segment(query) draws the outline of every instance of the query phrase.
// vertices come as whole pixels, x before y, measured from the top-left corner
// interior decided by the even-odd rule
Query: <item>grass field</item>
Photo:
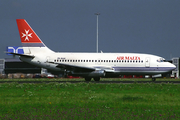
[[[28,84],[6,83],[0,84],[0,119],[65,119],[117,119],[180,119],[180,93],[180,84],[156,84],[152,83],[146,84],[107,84],[85,83],[81,83],[73,84],[66,82],[68,83],[53,83],[45,84],[47,83],[37,84]]]

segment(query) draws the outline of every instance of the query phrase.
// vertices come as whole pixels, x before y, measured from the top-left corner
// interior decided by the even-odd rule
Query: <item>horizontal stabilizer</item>
[[[20,56],[33,58],[36,56],[31,55],[21,54],[9,52],[6,52],[6,53],[15,55]]]

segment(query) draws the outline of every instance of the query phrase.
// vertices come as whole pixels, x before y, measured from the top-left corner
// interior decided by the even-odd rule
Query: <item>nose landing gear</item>
[[[155,80],[156,82],[156,78],[152,78],[153,83]]]

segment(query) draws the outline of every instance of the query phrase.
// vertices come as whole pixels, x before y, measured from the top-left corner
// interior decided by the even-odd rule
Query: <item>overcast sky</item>
[[[16,19],[26,19],[26,20],[46,45],[52,50],[60,52],[96,52],[96,31],[97,17],[93,14],[99,11],[99,51],[108,52],[115,52],[119,53],[123,52],[140,53],[145,53],[157,55],[165,58],[166,59],[170,59],[173,57],[180,57],[180,0],[2,0],[0,4],[0,58],[10,58],[4,52],[7,46],[21,46],[20,39],[16,22]]]

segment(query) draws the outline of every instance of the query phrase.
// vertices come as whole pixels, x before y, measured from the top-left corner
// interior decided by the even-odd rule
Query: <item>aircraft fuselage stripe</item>
[[[174,68],[170,67],[112,67],[116,70],[114,71],[170,71]]]
[[[42,43],[22,43],[22,46],[25,47],[44,47],[46,46]]]

